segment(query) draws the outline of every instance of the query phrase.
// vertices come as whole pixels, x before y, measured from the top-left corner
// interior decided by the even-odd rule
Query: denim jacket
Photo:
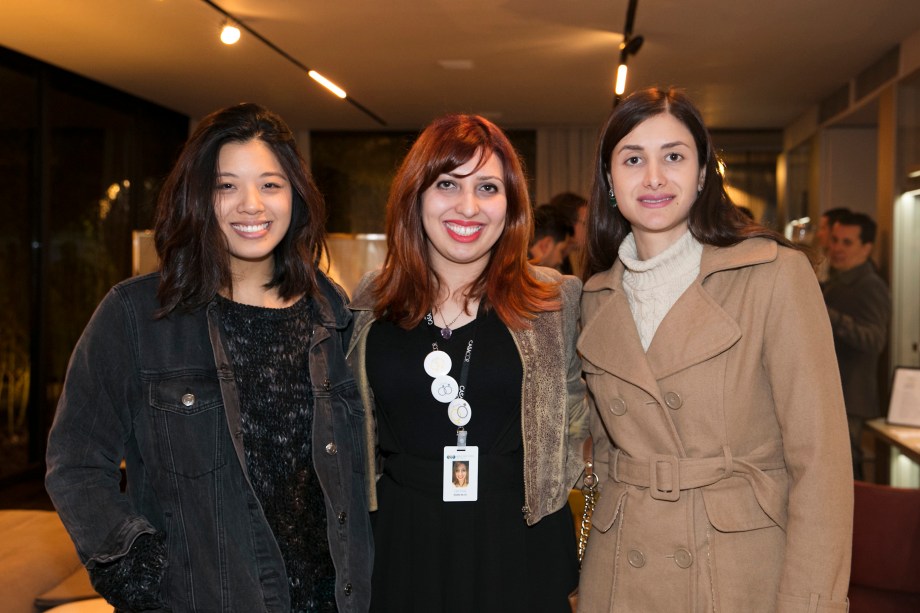
[[[196,311],[154,320],[159,276],[155,273],[117,284],[100,304],[74,350],[48,444],[46,486],[91,576],[96,565],[124,557],[139,534],[164,533],[168,550],[161,598],[171,612],[287,612],[290,608],[289,584],[281,554],[247,475],[238,396],[232,367],[226,355],[216,301]],[[340,612],[368,610],[373,549],[367,506],[363,432],[364,411],[357,387],[343,356],[353,325],[341,290],[320,275],[314,332],[309,340],[309,368],[314,394],[313,463],[325,496],[328,541],[336,573],[336,601]],[[120,493],[121,458],[127,466],[127,491]]]
[[[510,331],[524,367],[521,396],[524,461],[525,504],[522,510],[523,518],[530,526],[566,505],[569,492],[585,469],[581,446],[588,434],[588,418],[585,383],[581,375],[581,360],[575,349],[580,309],[581,282],[575,277],[562,275],[548,267],[531,268],[532,275],[543,283],[560,283],[561,310],[539,313],[530,323],[530,329]],[[372,284],[379,272],[374,270],[363,277],[348,308],[355,312],[355,331],[348,346],[348,360],[358,381],[368,418],[365,422],[368,474],[381,473],[380,459],[375,457],[376,443],[375,401],[368,381],[365,362],[367,336],[374,320]],[[370,510],[377,511],[376,479],[368,480]]]

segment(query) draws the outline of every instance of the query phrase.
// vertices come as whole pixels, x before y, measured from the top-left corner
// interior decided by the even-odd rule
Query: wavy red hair
[[[560,309],[558,283],[542,283],[534,277],[527,261],[527,247],[533,231],[532,212],[523,169],[519,157],[505,134],[496,125],[477,115],[453,114],[437,118],[425,128],[404,159],[391,186],[386,211],[387,256],[374,288],[376,317],[393,321],[407,330],[418,324],[436,301],[441,281],[430,266],[427,237],[422,226],[421,195],[443,173],[449,173],[478,155],[480,167],[494,154],[502,163],[507,202],[505,226],[482,273],[466,291],[466,299],[481,299],[482,308],[494,309],[505,325],[512,329],[525,329],[538,312]]]

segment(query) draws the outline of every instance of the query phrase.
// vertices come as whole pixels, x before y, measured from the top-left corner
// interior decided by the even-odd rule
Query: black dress
[[[513,337],[494,312],[480,313],[476,322],[457,328],[449,341],[438,338],[438,347],[450,355],[454,366],[449,374],[458,380],[468,340],[475,334],[465,397],[472,408],[468,444],[479,446],[478,502],[442,502],[443,447],[456,444],[456,427],[448,420],[447,405],[434,400],[430,392],[432,378],[424,371],[423,360],[431,350],[432,337],[425,321],[409,332],[385,321],[374,322],[367,339],[366,370],[376,399],[379,446],[384,459],[384,474],[378,482],[378,511],[372,514],[376,546],[371,611],[391,613],[488,612],[515,613],[568,612],[567,594],[577,585],[578,577],[573,521],[567,505],[529,528],[524,521],[523,448],[521,421],[522,364]]]

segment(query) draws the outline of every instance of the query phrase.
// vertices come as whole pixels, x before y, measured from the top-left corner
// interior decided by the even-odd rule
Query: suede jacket
[[[239,401],[233,371],[225,350],[216,300],[196,311],[155,319],[159,275],[155,273],[117,284],[99,305],[73,353],[48,444],[46,486],[92,578],[95,567],[125,557],[138,535],[165,534],[168,560],[158,599],[173,613],[214,611],[287,612],[290,608],[289,584],[281,554],[247,474]],[[356,383],[345,363],[344,350],[353,323],[342,290],[319,274],[320,292],[314,297],[316,318],[309,342],[309,370],[314,394],[313,461],[325,498],[328,543],[336,572],[336,600],[340,612],[360,612],[368,610],[373,549],[366,499],[363,410]],[[125,458],[128,488],[124,494],[119,490],[121,458]]]
[[[583,471],[582,443],[586,437],[588,428],[584,381],[581,376],[581,361],[575,350],[581,288],[581,281],[546,268],[531,268],[533,275],[542,282],[560,282],[561,310],[541,313],[532,321],[530,329],[510,331],[521,357],[524,373],[521,395],[524,462],[525,505],[522,511],[529,526],[566,505],[569,492]],[[366,339],[374,318],[371,285],[378,272],[371,272],[364,276],[349,307],[355,312],[355,331],[348,348],[348,359],[358,382],[367,415],[365,435],[367,450],[377,449],[374,398],[368,382],[365,365]],[[382,473],[380,462],[369,452],[367,474]],[[377,509],[375,480],[369,480],[369,504],[372,511]]]

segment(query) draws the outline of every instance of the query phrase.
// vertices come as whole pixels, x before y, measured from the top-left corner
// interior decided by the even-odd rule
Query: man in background
[[[559,270],[566,255],[574,230],[566,215],[559,207],[547,204],[536,207],[534,214],[534,234],[528,250],[530,262],[536,265],[551,267]]]
[[[829,255],[831,232],[833,225],[841,218],[852,213],[848,208],[839,207],[830,209],[821,214],[815,236],[816,243],[821,252],[823,258],[817,266],[816,271],[819,282],[823,283],[828,281],[831,268],[830,266]]]
[[[830,280],[821,284],[834,337],[836,354],[841,377],[854,457],[854,471],[857,479],[862,478],[862,459],[861,442],[863,426],[866,421],[881,415],[878,380],[878,360],[886,346],[892,308],[890,290],[869,258],[876,237],[876,223],[868,216],[861,213],[848,213],[839,217],[830,230],[828,259],[831,267]]]
[[[581,195],[571,192],[561,192],[552,197],[549,204],[560,209],[566,216],[573,229],[573,234],[568,243],[568,247],[560,269],[565,274],[573,274],[580,277],[581,269],[581,259],[586,236],[587,200]]]

